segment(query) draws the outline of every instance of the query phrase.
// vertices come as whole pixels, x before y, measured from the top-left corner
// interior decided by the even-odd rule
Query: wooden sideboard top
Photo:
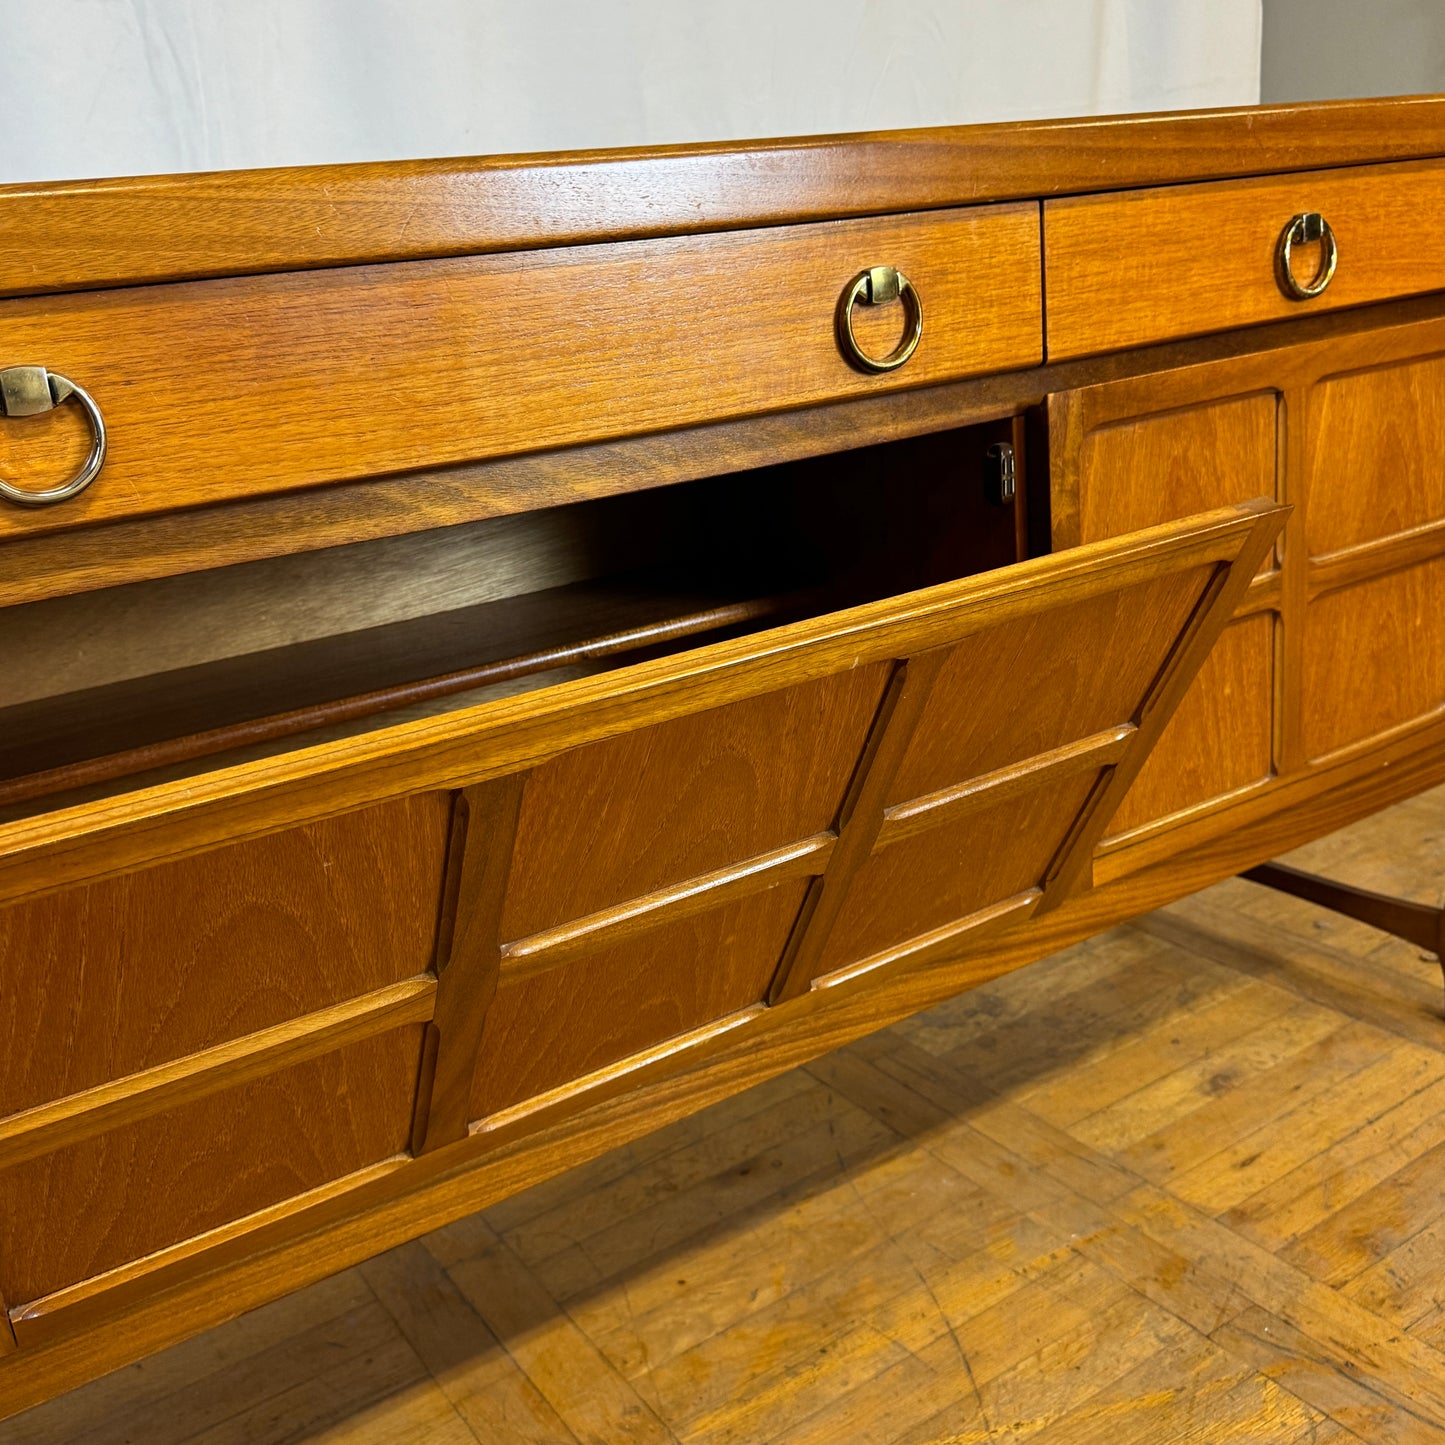
[[[29,294],[204,277],[493,252],[712,231],[1444,155],[1445,97],[1425,96],[1084,119],[1055,120],[646,149],[304,167],[0,187],[0,295]]]

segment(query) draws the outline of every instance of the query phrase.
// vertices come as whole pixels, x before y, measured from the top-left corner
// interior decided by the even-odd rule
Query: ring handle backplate
[[[1296,300],[1307,300],[1321,295],[1332,281],[1338,261],[1338,246],[1332,229],[1321,213],[1309,212],[1295,215],[1281,232],[1276,251],[1280,286],[1287,296]],[[1293,273],[1292,250],[1294,246],[1318,242],[1322,247],[1320,263],[1313,279],[1306,283],[1300,282]]]
[[[99,473],[104,461],[107,443],[105,424],[99,408],[85,389],[68,379],[38,366],[15,366],[0,370],[0,414],[13,418],[39,415],[72,398],[80,405],[88,420],[92,437],[91,449],[79,471],[64,484],[44,490],[27,490],[0,478],[0,498],[19,506],[42,507],[66,501],[83,492]]]
[[[913,354],[923,333],[923,312],[921,302],[912,284],[902,272],[891,266],[877,266],[859,273],[845,289],[839,301],[837,320],[839,344],[846,358],[860,369],[873,373],[889,372],[901,367]],[[901,300],[905,311],[905,333],[897,347],[885,357],[876,358],[863,351],[854,334],[852,318],[855,304],[879,305]]]

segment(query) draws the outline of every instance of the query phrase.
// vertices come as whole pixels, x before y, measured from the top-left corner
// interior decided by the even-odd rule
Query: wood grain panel
[[[1423,96],[891,131],[849,135],[526,156],[457,158],[21,185],[0,188],[0,294],[132,284],[175,278],[508,250],[871,214],[1439,154],[1445,101]]]
[[[304,1191],[404,1149],[408,1135],[422,1029],[409,1026],[338,1052],[0,1172],[0,1288],[13,1308]]]
[[[386,1033],[408,1023],[427,1023],[433,1016],[437,989],[435,976],[428,973],[207,1049],[0,1119],[0,1168],[51,1153],[67,1145],[164,1112],[173,1107],[272,1074],[301,1061],[331,1053],[355,1041]]]
[[[507,944],[502,953],[502,966],[512,975],[546,970],[564,965],[605,944],[609,947],[654,928],[665,915],[667,922],[696,914],[794,878],[812,878],[826,871],[838,841],[836,832],[828,830],[717,870],[688,878],[681,882]]]
[[[1260,613],[1237,620],[1224,631],[1110,824],[1109,834],[1117,836],[1155,820],[1204,805],[1268,777],[1272,771],[1275,622],[1274,613]]]
[[[1044,612],[1014,620],[962,641],[946,658],[886,801],[901,803],[1009,765],[1132,719],[1155,677],[1163,656],[1157,647],[1143,645],[1142,618],[1161,635],[1176,636],[1197,604],[1206,573],[1190,571],[1124,590],[1102,594],[1061,611]]]
[[[0,609],[0,649],[8,663],[0,688],[0,707],[252,653],[388,626],[422,617],[457,616],[470,607],[575,584],[597,576],[600,557],[617,573],[639,570],[655,558],[655,541],[646,524],[647,496],[598,506],[559,506],[455,527],[429,526],[424,531],[233,566],[216,557],[214,565],[149,585],[108,587],[98,594],[80,591],[36,605]]]
[[[899,661],[890,677],[837,820],[838,843],[821,874],[811,884],[784,955],[769,989],[769,1003],[776,1003],[803,992],[815,971],[816,961],[844,903],[854,876],[872,851],[884,821],[886,798],[896,771],[903,760],[947,652],[937,648]]]
[[[980,646],[979,637],[911,659],[899,673],[898,706],[880,715],[881,738],[870,750],[876,757],[841,824],[840,840],[827,873],[815,883],[773,995],[780,1000],[799,995],[803,984],[826,976],[832,985],[910,955],[920,963],[957,953],[964,937],[1058,907],[1075,888],[1089,886],[1094,846],[1272,545],[1283,514],[1262,500],[1250,508],[1272,520],[1228,568],[1174,574],[1190,584],[1171,608],[1142,586],[1120,591],[1128,611],[1112,618],[1106,636],[1129,635],[1132,687],[1120,692],[1115,660],[1106,655],[1080,675],[1052,663],[1051,650],[1066,636],[1077,651],[1100,645],[1088,627],[1091,600],[1033,618],[1042,628],[1023,648],[1007,623],[991,630],[1006,639],[997,655],[1033,677],[1032,692],[1012,696],[987,687],[965,666],[973,737],[1029,739],[1034,748],[1001,764],[978,745],[959,747],[959,662]],[[907,776],[898,767],[911,756],[927,761]],[[907,796],[920,782],[930,785],[922,795]],[[927,665],[914,688],[913,668]],[[904,794],[891,808],[882,800]]]
[[[1160,377],[1124,380],[1050,398],[1051,455],[1060,479],[1052,536],[1056,548],[1127,532],[1223,499],[1300,494],[1287,485],[1285,431],[1302,420],[1284,402],[1284,381],[1307,360],[1302,352],[1183,368]],[[1108,828],[1113,838],[1167,816],[1194,817],[1217,808],[1237,790],[1269,776],[1275,761],[1275,614],[1257,611],[1281,603],[1280,552],[1270,552],[1259,571],[1269,578],[1250,593],[1251,618],[1226,629]]]
[[[1133,723],[1126,723],[1071,742],[998,771],[976,776],[926,795],[887,807],[883,815],[881,834],[886,846],[972,812],[999,804],[1083,772],[1095,772],[1121,763],[1135,746],[1139,728]]]
[[[1445,705],[1445,557],[1313,599],[1306,610],[1302,641],[1301,732],[1305,753],[1313,760],[1433,714]]]
[[[0,535],[26,533],[362,477],[612,438],[1030,364],[1042,355],[1037,209],[1013,206],[594,248],[244,278],[6,302],[0,309],[0,355],[32,358],[88,387],[107,417],[111,447],[100,477],[81,497],[59,508],[0,510]],[[859,270],[887,261],[908,273],[926,309],[923,341],[905,368],[881,378],[853,370],[837,348],[834,314],[839,295]],[[28,426],[26,486],[68,465]],[[882,307],[868,326],[897,326]]]
[[[1306,528],[1311,555],[1329,554],[1421,527],[1445,517],[1445,372],[1445,359],[1437,356],[1323,379],[1310,393],[1312,443]]]
[[[504,974],[485,1025],[471,1102],[471,1118],[481,1118],[763,999],[803,899],[806,883],[794,880],[712,911],[662,925],[643,936],[542,973],[509,978]]]
[[[1259,393],[1151,415],[1141,415],[1091,429],[1085,437],[1079,464],[1079,540],[1093,542],[1252,497],[1276,495],[1276,437],[1277,397],[1271,393]]]
[[[174,1059],[423,972],[431,966],[450,804],[444,793],[418,795],[0,910],[0,1116]]]
[[[1426,292],[1445,286],[1445,237],[1417,221],[1445,205],[1445,163],[1426,161],[1116,193],[1048,201],[1044,208],[1045,261],[1048,302],[1048,356],[1056,360]],[[1327,290],[1317,299],[1302,302],[1286,297],[1274,274],[1278,236],[1294,215],[1311,211],[1322,212],[1337,235],[1338,269]],[[1301,247],[1296,258],[1297,274],[1307,281],[1319,247]]]
[[[814,978],[927,933],[1038,885],[1097,781],[1098,772],[1087,772],[879,849],[859,870],[815,967]]]
[[[532,771],[524,794],[512,881],[502,919],[503,938],[512,940],[791,843],[832,826],[887,678],[887,664],[874,664],[573,750]]]

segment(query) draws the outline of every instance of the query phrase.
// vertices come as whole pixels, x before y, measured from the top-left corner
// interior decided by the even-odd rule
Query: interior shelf
[[[0,708],[0,810],[53,800],[287,745],[478,699],[478,689],[532,685],[631,662],[1007,564],[1023,554],[1023,508],[987,500],[983,456],[1013,425],[1007,420],[480,525],[420,549],[410,539],[364,544],[125,588],[0,612],[0,649],[8,626],[37,665],[13,684],[24,694]],[[46,687],[44,643],[54,638],[57,687]]]

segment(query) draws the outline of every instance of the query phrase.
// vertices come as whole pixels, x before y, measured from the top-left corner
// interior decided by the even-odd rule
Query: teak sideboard
[[[479,1207],[857,1036],[1445,780],[1445,230],[1445,99],[1425,98],[653,150],[234,173],[0,188],[0,1414],[8,1414]]]

